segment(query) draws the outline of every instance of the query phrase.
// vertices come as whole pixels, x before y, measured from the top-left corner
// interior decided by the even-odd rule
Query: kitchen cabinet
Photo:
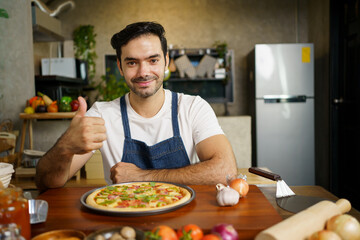
[[[65,38],[47,29],[40,25],[36,24],[34,25],[33,26],[33,41],[36,42],[61,42],[65,40]]]
[[[61,22],[57,19],[53,17],[51,17],[47,14],[41,11],[38,7],[34,6],[31,7],[32,17],[33,39],[34,42],[60,42],[64,41],[65,38],[61,35]]]
[[[228,50],[226,58],[227,59],[226,66],[226,76],[223,78],[215,78],[214,74],[210,77],[197,77],[193,78],[185,77],[181,78],[178,71],[172,72],[169,79],[164,81],[164,88],[177,92],[193,95],[199,95],[210,103],[224,103],[233,102],[233,90],[234,68],[234,50]],[[194,67],[197,65],[206,54],[214,58],[218,58],[218,54],[215,49],[198,48],[200,49],[173,49],[169,50],[169,56],[174,60],[186,54]],[[116,55],[106,55],[105,58],[106,75],[112,74],[118,79],[121,77],[117,66]]]
[[[35,76],[35,82],[36,92],[40,91],[44,94],[48,95],[52,100],[57,100],[59,104],[61,98],[64,96],[69,96],[73,99],[77,99],[77,97],[82,95],[83,87],[83,80],[79,78],[71,78],[59,76],[51,75],[46,76]]]
[[[74,98],[82,94],[82,88],[84,84],[83,80],[76,78],[71,78],[59,76],[51,75],[44,76],[35,76],[35,89],[36,87],[35,95],[39,91],[49,96],[51,99],[60,101],[62,96],[70,96]],[[33,38],[33,42],[59,42],[60,45],[65,39],[62,35],[61,26],[60,20],[50,16],[46,13],[42,12],[37,6],[33,5],[31,8],[32,20]]]
[[[233,102],[233,93],[234,65],[234,56],[233,50],[228,50],[224,63],[226,72],[225,77],[221,78],[215,77],[215,70],[212,76],[190,78],[186,76],[184,77],[180,77],[179,71],[171,72],[170,78],[164,82],[164,87],[176,92],[180,92],[192,95],[199,95],[210,103],[224,103]],[[218,53],[213,49],[173,49],[169,50],[170,59],[174,61],[185,54],[195,68],[206,54],[215,58],[219,58]]]

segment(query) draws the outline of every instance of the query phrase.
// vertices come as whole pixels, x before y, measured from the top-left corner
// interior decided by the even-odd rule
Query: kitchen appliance
[[[313,44],[256,44],[254,50],[249,56],[250,96],[250,112],[252,116],[253,126],[252,132],[253,140],[253,166],[266,167],[273,172],[277,172],[286,180],[289,185],[315,185],[314,143],[314,51]]]
[[[86,61],[81,60],[74,58],[42,58],[41,61],[41,71],[43,76],[50,75],[55,75],[65,77],[74,78],[78,78],[82,79],[84,84],[88,84],[88,66]]]

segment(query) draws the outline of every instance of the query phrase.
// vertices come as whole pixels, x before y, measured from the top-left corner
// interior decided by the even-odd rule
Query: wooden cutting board
[[[248,194],[245,198],[241,198],[237,205],[230,207],[219,207],[216,201],[216,188],[212,185],[192,185],[191,188],[195,190],[196,196],[192,202],[185,206],[174,211],[157,215],[147,216],[108,216],[95,213],[82,206],[80,199],[82,195],[95,188],[88,187],[51,189],[41,195],[37,198],[48,201],[49,207],[47,222],[38,224],[32,226],[32,237],[47,231],[58,229],[77,229],[89,234],[97,230],[115,226],[129,225],[144,230],[150,230],[156,226],[163,224],[167,225],[175,229],[187,224],[192,223],[196,224],[203,229],[205,233],[209,233],[212,227],[219,223],[225,223],[232,224],[239,234],[240,239],[254,239],[257,233],[281,221],[281,217],[258,188],[256,185],[250,185],[250,189]]]

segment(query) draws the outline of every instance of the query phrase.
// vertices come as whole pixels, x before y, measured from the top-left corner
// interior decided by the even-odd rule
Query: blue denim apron
[[[178,168],[190,165],[190,162],[180,134],[177,115],[178,103],[178,97],[176,92],[172,92],[172,115],[173,137],[160,142],[152,146],[149,146],[145,143],[137,140],[131,139],[131,135],[130,130],[126,104],[124,95],[120,100],[120,104],[124,131],[125,136],[122,160],[121,161],[135,164],[138,167],[142,169],[165,169]]]

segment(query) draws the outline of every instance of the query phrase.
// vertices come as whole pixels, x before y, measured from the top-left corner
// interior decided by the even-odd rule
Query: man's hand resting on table
[[[134,181],[145,181],[145,179],[143,178],[146,171],[139,168],[134,164],[125,162],[119,162],[113,166],[110,170],[110,177],[113,183],[129,182]]]

